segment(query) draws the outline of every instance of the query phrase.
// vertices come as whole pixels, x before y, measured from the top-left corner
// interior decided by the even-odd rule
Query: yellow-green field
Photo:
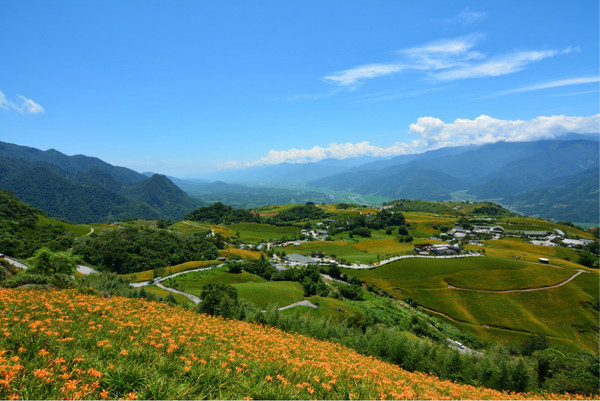
[[[353,274],[388,291],[400,299],[411,297],[420,305],[439,313],[441,317],[461,328],[491,340],[521,342],[533,333],[547,335],[553,344],[566,348],[575,346],[598,352],[598,312],[592,308],[592,304],[599,296],[598,282],[599,278],[598,272],[576,265],[577,268],[548,265],[498,257],[488,256],[462,259],[406,259],[368,270],[344,270],[345,273]],[[468,291],[450,288],[448,284],[462,288],[490,291],[529,289],[560,284],[580,270],[586,270],[570,282],[556,288],[533,291],[500,293]]]
[[[243,259],[260,259],[261,252],[243,249],[233,248],[231,247],[226,249],[218,251],[220,257],[225,257],[229,258],[232,255],[240,256]]]

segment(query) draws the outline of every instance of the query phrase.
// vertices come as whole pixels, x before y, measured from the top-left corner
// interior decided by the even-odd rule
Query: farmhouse
[[[504,232],[504,228],[500,226],[495,226],[491,227],[490,231],[497,234],[503,234]]]
[[[440,255],[452,255],[460,253],[460,249],[458,247],[451,245],[441,244],[437,244],[432,246],[432,251],[437,254]]]
[[[457,228],[452,230],[448,233],[451,237],[452,236],[455,238],[464,238],[471,232],[461,228]]]
[[[284,257],[288,262],[302,264],[308,264],[317,263],[317,260],[306,256],[294,253],[295,254],[289,254]]]

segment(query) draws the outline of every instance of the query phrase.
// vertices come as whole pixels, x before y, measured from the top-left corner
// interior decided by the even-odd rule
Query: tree
[[[198,306],[198,311],[212,315],[216,315],[230,318],[234,317],[238,306],[238,296],[237,291],[233,286],[222,283],[207,283],[202,288],[201,297],[202,301]]]
[[[231,273],[238,274],[242,272],[243,265],[242,262],[229,261],[227,264],[227,266],[229,273]]]
[[[26,270],[32,273],[36,273],[50,276],[58,273],[65,274],[74,274],[77,267],[77,258],[66,252],[52,252],[48,247],[42,247],[36,251],[32,257],[26,260],[30,267]]]
[[[579,256],[578,263],[587,267],[597,267],[598,263],[598,257],[595,256],[589,252],[581,252]]]

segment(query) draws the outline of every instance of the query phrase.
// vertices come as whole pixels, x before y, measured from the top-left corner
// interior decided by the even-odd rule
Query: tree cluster
[[[218,258],[218,250],[213,239],[200,234],[181,234],[163,230],[158,230],[147,228],[128,228],[110,231],[99,234],[94,234],[78,239],[73,246],[73,253],[80,256],[83,260],[92,265],[103,269],[121,274],[130,273],[174,265],[194,260],[210,260]]]

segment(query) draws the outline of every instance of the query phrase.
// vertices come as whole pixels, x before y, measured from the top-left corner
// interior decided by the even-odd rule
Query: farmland
[[[524,289],[548,286],[563,282],[577,272],[575,268],[561,267],[489,256],[484,258],[448,260],[406,259],[369,270],[344,270],[349,274],[355,275],[388,291],[398,298],[411,297],[420,305],[435,312],[440,316],[466,330],[487,339],[498,341],[521,341],[532,333],[547,335],[554,343],[566,348],[580,347],[592,350],[597,348],[595,329],[597,321],[597,313],[589,306],[598,296],[598,272],[590,270],[561,287],[539,291],[500,293],[465,291],[448,288],[448,284],[462,288],[490,291]],[[506,331],[511,331],[510,335],[505,335]]]

